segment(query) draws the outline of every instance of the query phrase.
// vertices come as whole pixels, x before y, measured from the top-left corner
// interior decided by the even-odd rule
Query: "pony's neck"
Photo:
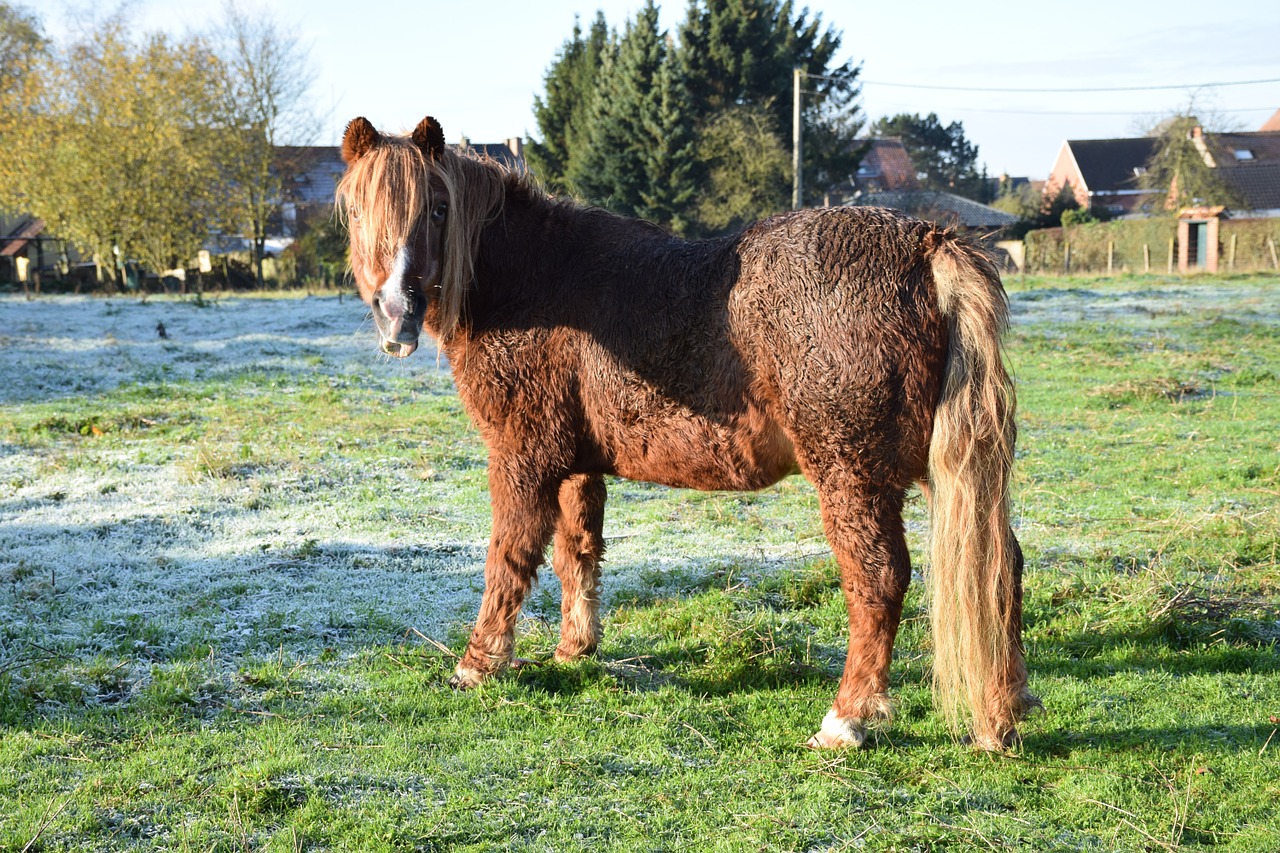
[[[583,207],[571,201],[553,199],[520,180],[508,179],[501,210],[481,230],[475,266],[475,278],[468,290],[461,324],[446,345],[446,352],[455,363],[475,336],[496,332],[560,326],[576,328],[592,327],[601,299],[662,303],[691,281],[705,281],[707,275],[718,278],[718,271],[699,275],[696,269],[715,262],[717,241],[691,243],[677,238],[648,222],[618,216],[598,208]]]
[[[477,266],[477,295],[500,292],[509,298],[525,292],[545,300],[573,282],[585,284],[600,276],[614,278],[643,275],[643,270],[674,245],[684,242],[650,223],[617,215],[599,208],[585,207],[573,201],[550,198],[538,190],[521,183],[508,186],[502,212],[482,231]]]

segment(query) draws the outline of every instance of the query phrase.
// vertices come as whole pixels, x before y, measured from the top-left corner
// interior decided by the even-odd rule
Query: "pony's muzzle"
[[[398,293],[387,299],[382,298],[385,291],[373,297],[371,304],[375,322],[382,340],[381,348],[384,353],[399,358],[407,357],[416,350],[421,329],[420,318],[413,311],[414,306],[413,301]]]
[[[386,354],[398,358],[405,358],[412,354],[416,350],[418,345],[416,340],[411,342],[403,343],[391,340],[383,340],[381,347],[382,351]]]

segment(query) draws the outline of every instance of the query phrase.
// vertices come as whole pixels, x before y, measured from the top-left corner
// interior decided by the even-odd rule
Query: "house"
[[[39,279],[60,276],[82,259],[76,249],[49,231],[44,220],[27,214],[0,213],[0,281],[14,283],[25,280],[39,283]]]
[[[920,183],[914,167],[900,138],[887,137],[869,139],[869,147],[859,165],[853,182],[856,189],[865,193],[874,192],[920,189]]]
[[[450,146],[457,150],[469,152],[495,161],[508,168],[522,173],[526,168],[523,150],[523,141],[520,137],[509,138],[500,143],[472,143],[465,135],[458,146]]]
[[[1207,165],[1216,170],[1224,183],[1236,192],[1240,199],[1239,206],[1230,214],[1237,218],[1267,218],[1280,217],[1280,130],[1234,133],[1205,133],[1197,126],[1192,132],[1192,139]],[[1270,121],[1278,121],[1274,115]]]
[[[278,237],[294,238],[316,217],[332,216],[336,184],[346,169],[339,146],[277,146],[274,169],[281,178],[281,200],[278,220],[270,221],[268,230]]]
[[[26,257],[31,254],[43,255],[44,241],[50,238],[44,235],[45,223],[42,219],[24,215],[15,216],[7,215],[0,215],[0,258],[8,258]],[[37,268],[42,265],[37,260]]]
[[[1159,202],[1168,188],[1142,188],[1141,178],[1157,144],[1155,137],[1089,140],[1069,140],[1063,143],[1045,186],[1045,195],[1055,195],[1068,186],[1082,208],[1118,216],[1143,215],[1143,208]],[[1198,125],[1191,130],[1191,139],[1205,162],[1238,197],[1237,206],[1228,214],[1240,218],[1266,218],[1280,216],[1280,110],[1259,131],[1234,133],[1206,133]]]
[[[868,206],[892,208],[916,217],[963,230],[985,232],[995,232],[1018,221],[1017,217],[1008,213],[954,194],[935,190],[904,189],[858,193],[848,206]]]
[[[279,146],[276,152],[276,170],[282,177],[282,199],[278,218],[269,223],[270,236],[280,238],[294,238],[316,217],[332,216],[336,186],[346,169],[339,146]],[[495,160],[507,167],[521,172],[525,167],[522,138],[510,138],[501,143],[472,143],[465,136],[459,144],[449,146],[455,150],[468,152]]]
[[[1139,213],[1144,204],[1164,191],[1141,188],[1140,180],[1155,149],[1156,140],[1152,138],[1130,138],[1126,139],[1068,140],[1063,143],[1045,185],[1045,196],[1054,197],[1068,186],[1080,207],[1085,210],[1104,211],[1113,217]]]

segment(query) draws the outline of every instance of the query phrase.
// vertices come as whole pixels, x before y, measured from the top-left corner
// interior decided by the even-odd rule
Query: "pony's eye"
[[[432,211],[430,216],[432,223],[438,225],[444,222],[447,214],[447,203],[443,202],[439,202]]]

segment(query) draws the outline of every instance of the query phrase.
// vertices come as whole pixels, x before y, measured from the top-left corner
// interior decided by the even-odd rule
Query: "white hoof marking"
[[[860,747],[865,743],[866,737],[861,718],[840,718],[833,710],[828,712],[824,718],[820,730],[806,744],[809,748],[820,749],[837,749],[853,747]]]

